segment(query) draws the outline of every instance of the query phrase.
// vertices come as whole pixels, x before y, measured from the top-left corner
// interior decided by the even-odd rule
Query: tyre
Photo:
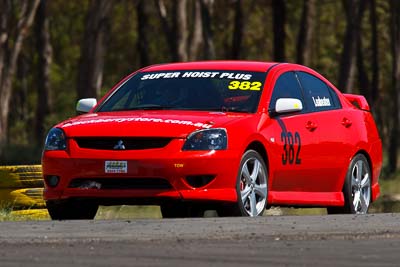
[[[353,214],[366,214],[368,210],[371,203],[371,173],[369,164],[365,156],[361,154],[357,154],[350,163],[346,176],[343,188],[345,203],[343,207],[331,207],[327,208],[328,214],[336,214],[340,213]]]
[[[90,202],[78,201],[69,200],[61,202],[55,201],[47,201],[46,206],[49,214],[52,220],[67,220],[90,219],[94,219],[98,209],[98,205]]]
[[[160,207],[161,213],[163,218],[177,218],[196,217],[204,217],[204,212],[206,211],[202,208],[196,205],[186,203],[176,202],[171,202],[173,203],[168,203],[160,205]]]
[[[268,174],[265,162],[258,152],[252,150],[248,150],[243,155],[240,164],[236,184],[237,197],[238,199],[237,203],[231,204],[225,204],[217,210],[219,216],[249,216],[253,217],[262,215],[265,209],[267,202],[267,196]]]

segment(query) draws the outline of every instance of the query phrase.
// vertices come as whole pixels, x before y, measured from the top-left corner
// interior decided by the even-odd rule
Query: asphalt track
[[[346,215],[316,216],[267,216],[255,218],[220,218],[113,220],[77,221],[48,221],[4,222],[0,223],[0,266],[191,266],[359,266],[400,266],[400,214],[374,214],[361,216]]]

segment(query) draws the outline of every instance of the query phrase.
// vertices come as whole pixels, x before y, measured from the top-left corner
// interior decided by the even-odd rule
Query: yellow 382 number
[[[237,81],[231,81],[229,84],[228,88],[231,90],[237,90],[235,89],[246,90],[252,90],[259,91],[261,87],[262,83],[261,82],[257,82],[241,81],[243,82]]]

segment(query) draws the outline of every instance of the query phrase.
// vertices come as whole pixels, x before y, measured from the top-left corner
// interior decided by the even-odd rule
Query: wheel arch
[[[370,170],[371,174],[371,184],[372,182],[374,177],[372,176],[374,175],[372,169],[373,171],[372,161],[370,156],[367,151],[366,151],[362,149],[359,150],[353,155],[352,160],[356,155],[360,154],[365,156],[367,160]]]
[[[370,175],[371,175],[370,179],[371,185],[371,203],[372,203],[376,200],[379,195],[379,190],[377,194],[375,189],[374,191],[374,181],[378,181],[377,180],[378,177],[374,177],[375,174],[374,171],[373,161],[372,161],[371,157],[367,151],[360,149],[362,150],[357,151],[357,152],[354,156],[354,158],[357,154],[361,154],[364,155],[367,160],[370,170]]]
[[[357,152],[353,157],[354,158],[357,154],[361,154],[365,156],[367,159],[370,170],[372,170],[372,162],[371,158],[368,153],[368,152],[363,149],[362,149],[358,151]]]
[[[371,183],[372,181],[373,176],[372,167],[372,161],[370,157],[370,156],[367,151],[363,149],[359,149],[349,158],[348,165],[345,170],[343,177],[343,181],[341,182],[341,186],[342,190],[343,190],[345,182],[345,175],[347,174],[348,166],[350,166],[351,161],[358,155],[360,154],[364,156],[367,160],[369,168],[370,168],[371,174]]]
[[[269,163],[267,151],[265,147],[262,143],[263,142],[257,141],[253,141],[246,147],[245,151],[252,150],[253,150],[259,153],[263,159],[265,164],[266,164],[267,170],[267,172],[270,168],[269,167]]]

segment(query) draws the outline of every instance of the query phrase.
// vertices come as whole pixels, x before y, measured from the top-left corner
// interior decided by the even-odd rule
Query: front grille
[[[168,181],[162,178],[109,178],[77,178],[70,181],[69,188],[95,189],[122,189],[120,190],[127,189],[171,189],[172,187]]]
[[[166,146],[171,140],[171,138],[152,138],[142,137],[126,138],[127,137],[120,138],[116,137],[108,138],[96,138],[92,137],[88,138],[85,137],[75,138],[77,143],[80,148],[92,149],[103,150],[138,150],[149,149],[162,148]]]

